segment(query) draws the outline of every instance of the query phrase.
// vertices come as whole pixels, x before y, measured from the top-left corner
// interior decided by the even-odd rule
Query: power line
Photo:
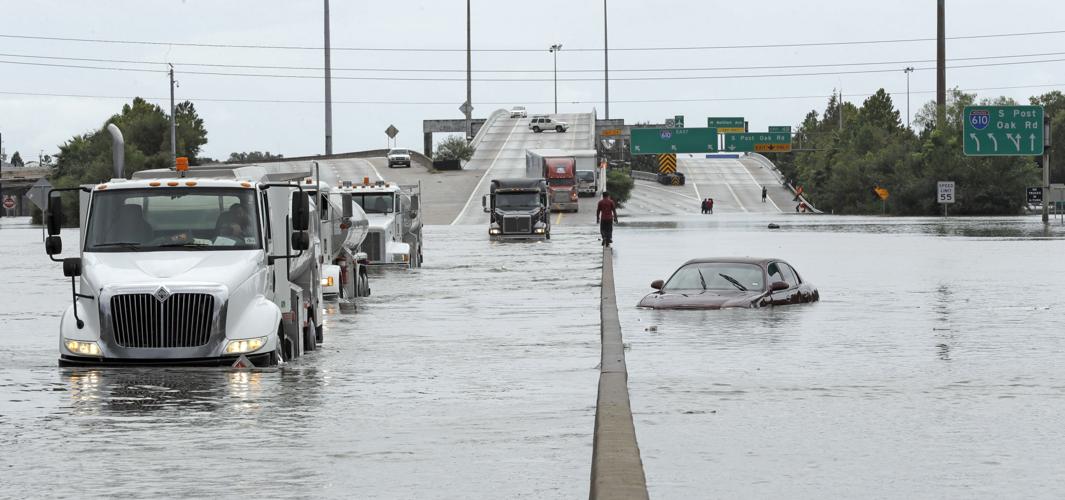
[[[619,77],[613,81],[673,81],[696,80],[746,79],[867,74],[890,73],[899,72],[897,68],[793,73],[745,74],[719,75]],[[97,66],[0,60],[0,64],[26,65],[31,66],[153,73],[166,73],[163,69],[158,70],[107,66]],[[325,78],[321,75],[293,75],[258,73],[240,73],[205,71],[186,71],[180,72],[184,75],[194,75],[315,80]],[[464,82],[465,78],[370,76],[332,76],[333,80],[379,81],[444,82]],[[947,66],[947,69],[958,69],[1052,63],[1065,61],[1065,58],[1017,61]],[[477,78],[478,82],[504,82],[521,83],[554,81],[550,78]],[[559,78],[558,81],[579,82],[600,82],[600,78]],[[931,71],[937,69],[933,66],[915,68],[914,71]]]
[[[611,102],[634,104],[655,103],[710,102],[757,101],[827,99],[833,94],[816,94],[808,95],[774,96],[665,98],[618,100],[611,99]],[[131,100],[137,97],[150,101],[167,101],[170,97],[154,97],[35,92],[0,91],[0,95],[36,97],[52,97],[94,99]],[[187,98],[191,102],[249,103],[262,104],[322,104],[324,100],[284,99],[218,98]],[[333,100],[337,104],[366,105],[427,105],[454,106],[453,101],[381,101],[359,100]],[[959,89],[963,92],[976,92],[1065,87],[1065,83],[1051,83]],[[523,102],[529,105],[541,105],[553,104],[553,100],[535,101],[523,101],[518,99],[511,101],[484,102],[480,104],[487,105],[509,106],[515,102]],[[565,102],[569,104],[598,104],[603,102],[598,100],[575,100]],[[843,97],[868,97],[876,92],[848,93]],[[912,90],[910,94],[934,94],[936,90]],[[891,95],[900,95],[905,92],[887,92]]]
[[[0,38],[69,42],[182,47],[288,50],[323,50],[323,47],[313,46],[289,45],[223,44],[137,40],[103,39],[30,35],[0,34]],[[611,48],[612,51],[672,51],[783,48],[855,45],[922,42],[935,41],[935,37],[929,38],[914,38],[786,43],[738,45],[651,47],[633,47]],[[465,52],[466,48],[394,47],[330,47],[335,51],[421,52],[429,53],[452,52]],[[949,40],[964,40],[1063,34],[1065,30],[1049,30],[1028,32],[956,36],[945,38]],[[476,52],[543,52],[543,49],[523,48],[482,48],[472,50]],[[584,48],[567,49],[567,52],[600,52],[602,47]]]
[[[0,53],[0,57],[11,57],[29,59],[105,63],[152,65],[163,67],[172,64],[181,67],[234,68],[243,69],[293,70],[323,71],[323,67],[309,66],[259,65],[222,63],[169,62],[121,59],[88,58],[32,54]],[[722,66],[702,68],[679,68],[615,69],[616,72],[682,72],[741,70],[758,70],[845,67],[896,65],[922,63],[935,63],[936,59],[914,59],[906,60],[778,65],[748,66]],[[376,72],[424,73],[464,73],[466,69],[416,68],[342,68],[331,68],[331,71]],[[947,61],[997,60],[1017,58],[1054,56],[1065,55],[1065,51],[1038,53],[951,58]],[[551,69],[489,69],[487,70],[471,70],[476,73],[552,73]],[[602,73],[602,69],[559,69],[559,73]]]

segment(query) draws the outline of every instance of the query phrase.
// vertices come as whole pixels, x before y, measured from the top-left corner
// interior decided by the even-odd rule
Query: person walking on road
[[[608,192],[603,191],[601,201],[597,204],[596,221],[600,226],[603,246],[610,246],[612,239],[613,223],[617,220],[616,205]]]
[[[703,214],[707,214],[708,212],[708,199],[703,199],[701,202],[701,213]]]
[[[793,201],[799,201],[803,193],[803,187],[800,185],[796,187],[795,193],[796,193],[794,198]]]
[[[761,199],[762,203],[765,203],[767,199],[767,187],[763,185],[762,188],[761,195]]]
[[[713,210],[714,202],[713,198],[708,198],[707,201],[707,206],[708,212],[709,214],[713,214]]]

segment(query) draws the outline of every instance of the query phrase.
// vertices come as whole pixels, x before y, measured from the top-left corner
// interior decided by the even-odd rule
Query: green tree
[[[266,161],[278,160],[283,159],[283,155],[279,154],[273,154],[268,151],[264,152],[256,151],[250,152],[235,152],[231,153],[225,163],[252,163]]]
[[[15,167],[24,167],[24,162],[19,152],[17,151],[12,155],[10,163]]]
[[[1030,104],[1044,106],[1045,115],[1051,124],[1051,170],[1050,175],[1052,183],[1058,183],[1065,182],[1065,142],[1065,95],[1060,91],[1057,90],[1030,98]],[[1042,158],[1038,158],[1038,162],[1041,166]]]
[[[606,190],[619,206],[629,199],[634,185],[633,179],[628,175],[621,171],[614,169],[607,170]]]
[[[436,151],[433,156],[434,160],[458,160],[467,161],[471,159],[475,149],[463,138],[459,136],[451,136],[438,143]]]

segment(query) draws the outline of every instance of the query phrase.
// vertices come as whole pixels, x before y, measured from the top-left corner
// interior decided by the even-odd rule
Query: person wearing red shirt
[[[605,246],[609,246],[612,242],[612,238],[613,222],[617,219],[616,204],[611,198],[609,193],[604,191],[602,195],[602,200],[597,204],[596,219],[600,226],[603,244]]]

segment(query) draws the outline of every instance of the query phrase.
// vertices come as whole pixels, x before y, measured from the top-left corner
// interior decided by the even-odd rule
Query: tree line
[[[905,127],[887,91],[881,89],[858,106],[832,97],[823,112],[810,111],[794,133],[792,153],[769,154],[785,177],[795,185],[802,186],[806,197],[822,211],[840,214],[868,214],[885,212],[896,215],[935,215],[942,209],[936,200],[937,181],[955,181],[957,199],[950,211],[960,215],[1004,215],[1021,213],[1026,202],[1025,187],[1042,185],[1040,157],[966,157],[962,151],[962,109],[969,105],[1012,105],[1017,103],[1006,97],[977,100],[976,95],[953,89],[949,94],[945,123],[938,123],[935,102],[926,103],[916,114],[916,128]],[[1065,181],[1065,168],[1058,159],[1065,150],[1065,97],[1059,90],[1030,98],[1030,104],[1043,105],[1052,125],[1052,182]],[[888,198],[884,201],[874,192],[876,188],[887,190]]]

